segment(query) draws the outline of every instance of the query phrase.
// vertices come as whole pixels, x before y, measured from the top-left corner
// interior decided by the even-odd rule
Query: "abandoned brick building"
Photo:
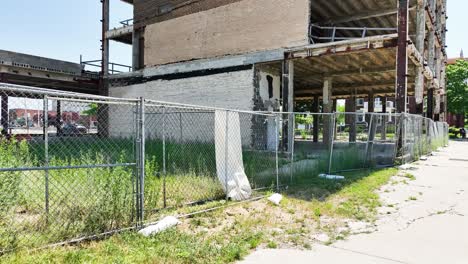
[[[297,103],[307,101],[315,102],[310,112],[319,112],[319,103],[324,112],[332,112],[335,99],[348,99],[347,111],[352,112],[356,109],[356,97],[371,102],[379,96],[384,103],[387,99],[395,101],[395,111],[422,114],[437,120],[444,120],[445,106],[445,62],[446,0],[252,0],[122,0],[134,6],[134,20],[124,22],[122,28],[109,29],[109,0],[103,0],[103,29],[105,37],[103,52],[103,67],[107,67],[110,39],[133,45],[133,64],[134,70],[130,73],[106,76],[109,81],[108,95],[122,97],[145,97],[159,100],[251,110],[292,111]],[[369,112],[373,111],[373,103],[369,103]]]

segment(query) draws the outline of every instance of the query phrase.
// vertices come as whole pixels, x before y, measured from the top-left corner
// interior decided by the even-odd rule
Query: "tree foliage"
[[[462,60],[458,60],[454,65],[448,65],[447,70],[447,105],[449,113],[458,114],[465,114],[468,109],[468,61]]]
[[[88,109],[82,112],[83,115],[90,116],[97,116],[98,112],[98,104],[96,103],[91,103],[90,105],[89,103]]]

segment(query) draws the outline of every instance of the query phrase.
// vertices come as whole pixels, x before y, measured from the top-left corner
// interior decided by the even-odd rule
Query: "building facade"
[[[363,98],[370,102],[380,97],[385,105],[388,97],[394,104],[395,112],[405,112],[423,115],[438,120],[445,120],[445,67],[447,58],[445,49],[446,15],[446,0],[384,0],[380,1],[344,0],[124,0],[134,7],[133,23],[128,22],[121,28],[109,30],[108,20],[109,0],[103,0],[103,25],[104,35],[103,64],[105,68],[108,58],[108,42],[114,40],[130,44],[133,48],[133,72],[106,76],[109,81],[108,95],[122,97],[145,97],[157,100],[251,110],[292,112],[297,102],[316,101],[310,112],[333,112],[333,100],[347,99],[351,113],[357,110],[356,99]],[[375,104],[371,104],[366,111],[375,112]],[[410,107],[410,97],[414,97],[414,107]]]

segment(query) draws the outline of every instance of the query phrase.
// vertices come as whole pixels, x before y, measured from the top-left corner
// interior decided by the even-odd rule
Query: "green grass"
[[[406,173],[402,176],[409,179],[412,181],[416,180],[416,178],[413,174],[409,173]]]
[[[0,184],[0,250],[25,247],[35,247],[83,236],[87,236],[134,225],[135,219],[135,200],[134,188],[136,174],[133,166],[128,167],[52,170],[48,172],[49,209],[46,213],[46,176],[44,171],[2,172]],[[214,145],[201,143],[183,144],[167,143],[167,175],[162,175],[162,141],[146,140],[145,212],[146,220],[153,221],[159,218],[164,207],[175,208],[194,202],[224,198],[224,194],[216,175],[216,170]],[[103,164],[135,163],[134,143],[131,139],[85,138],[60,138],[52,140],[49,145],[49,165],[58,167]],[[0,167],[40,167],[44,165],[44,144],[39,140],[31,142],[0,141]],[[273,186],[276,179],[272,174],[262,175],[257,173],[270,168],[275,168],[274,155],[252,151],[244,151],[244,165],[254,188]]]
[[[273,206],[265,200],[226,208],[208,213],[199,214],[189,219],[184,219],[181,226],[152,237],[146,238],[132,232],[115,235],[105,240],[86,243],[75,246],[59,247],[32,252],[20,251],[6,255],[1,261],[19,263],[230,263],[239,260],[257,247],[278,248],[285,244],[307,249],[311,247],[310,235],[317,231],[320,216],[325,216],[341,219],[373,219],[380,203],[375,190],[387,183],[391,176],[397,173],[396,168],[376,171],[362,171],[347,173],[345,182],[323,181],[318,186],[310,185],[294,186],[284,193],[285,197],[280,206]],[[331,233],[336,226],[321,226],[319,228]],[[344,239],[345,234],[341,234],[331,239]]]

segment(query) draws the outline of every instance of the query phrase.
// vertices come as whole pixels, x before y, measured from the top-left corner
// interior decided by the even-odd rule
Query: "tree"
[[[96,103],[91,103],[90,105],[89,103],[88,109],[82,112],[83,115],[90,116],[97,116],[98,112],[98,104]]]
[[[447,104],[448,112],[455,114],[465,115],[468,109],[468,61],[462,60],[458,60],[454,65],[448,65],[447,70]]]

